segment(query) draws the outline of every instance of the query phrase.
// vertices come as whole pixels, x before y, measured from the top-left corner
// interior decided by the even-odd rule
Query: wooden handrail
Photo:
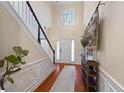
[[[31,5],[28,0],[27,2],[26,0],[26,4],[27,4],[29,8],[32,13],[32,14],[34,17],[38,25],[38,41],[40,44],[40,28],[47,41],[53,53],[53,60],[55,64],[55,51],[52,47],[52,46],[49,41],[40,23]]]

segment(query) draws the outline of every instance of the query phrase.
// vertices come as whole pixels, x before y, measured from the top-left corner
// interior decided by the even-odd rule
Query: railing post
[[[38,24],[38,40],[39,44],[41,44],[41,40],[40,33],[40,26]]]

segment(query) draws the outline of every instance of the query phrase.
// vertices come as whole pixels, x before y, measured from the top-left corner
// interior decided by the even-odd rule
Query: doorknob
[[[63,49],[60,49],[60,53],[62,50]]]

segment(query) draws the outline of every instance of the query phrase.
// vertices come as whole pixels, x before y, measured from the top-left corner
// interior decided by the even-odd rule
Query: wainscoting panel
[[[102,91],[100,92],[107,90],[105,88],[106,84],[106,80],[104,76],[100,73],[99,74],[99,91]]]
[[[36,90],[34,89],[37,88],[38,84],[39,81],[40,83],[43,82],[43,79],[44,81],[55,68],[53,64],[52,64],[48,58],[44,58],[44,59],[39,60],[25,65],[20,72],[15,73],[13,76],[15,83],[13,84],[9,83],[11,82],[6,82],[5,84],[6,88],[5,86],[6,91],[13,92],[11,91],[15,92],[30,91]]]
[[[124,90],[124,88],[120,85],[110,76],[100,67],[99,70],[99,90],[97,91],[102,92],[123,92]]]

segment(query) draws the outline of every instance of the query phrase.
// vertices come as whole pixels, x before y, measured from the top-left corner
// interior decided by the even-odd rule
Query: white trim
[[[113,92],[119,92],[115,89],[116,88],[112,86],[112,84],[108,82],[108,86],[110,87],[107,87],[107,91],[111,91],[109,89],[111,88]]]
[[[47,60],[47,57],[44,57],[44,58],[31,62],[20,67],[23,68],[24,68],[30,65],[34,65],[39,63],[40,62],[45,63],[42,61]]]
[[[21,66],[19,67],[22,69],[19,73],[15,73],[12,75],[17,76],[19,75],[17,74],[20,74],[31,69],[32,68],[36,67],[35,66],[46,63],[45,59],[46,60],[47,60],[46,56],[45,58],[40,59],[29,63]],[[27,69],[27,66],[29,66],[31,67]],[[1,76],[3,73],[0,73]],[[40,63],[41,64],[39,64],[39,63]]]
[[[109,88],[113,89],[111,90],[115,92],[120,92],[124,91],[124,87],[120,84],[114,79],[104,70],[100,67],[99,68],[99,78],[102,78],[103,79],[105,83],[104,90],[103,92],[108,92],[109,90]],[[99,84],[99,88],[101,85],[103,84]]]
[[[60,60],[60,41],[57,41],[56,52],[57,50],[56,55],[56,60]]]
[[[99,72],[99,77],[101,77],[104,81],[105,84],[104,84],[106,87],[106,78],[100,73]],[[107,90],[105,86],[103,90],[106,91]],[[99,88],[100,86],[102,84],[99,84]]]
[[[14,77],[18,77],[19,75],[20,74],[21,74],[32,69],[37,66],[45,63],[48,63],[48,61],[44,61],[43,59],[39,60],[36,61],[32,62],[31,63],[31,64],[30,63],[21,67],[19,67],[23,69],[19,72],[18,73],[14,73],[13,75]],[[33,65],[31,66],[29,67],[31,68],[28,68],[26,67],[30,65]],[[45,60],[46,60],[46,59],[45,58]],[[36,63],[35,64],[35,62],[36,62]]]
[[[47,60],[46,56],[45,58],[40,59],[29,63],[21,66],[19,67],[24,71],[23,69],[28,70],[26,69],[28,65],[29,66],[33,65],[34,66],[38,64],[39,63],[42,64],[46,62],[46,61],[43,60]],[[0,73],[1,76],[3,73]],[[16,76],[18,74],[17,72]],[[42,63],[40,63],[40,62],[41,62]],[[30,68],[29,67],[29,69],[30,69]],[[19,74],[20,74],[20,73],[19,72]]]
[[[75,62],[75,40],[71,40],[71,62]]]

